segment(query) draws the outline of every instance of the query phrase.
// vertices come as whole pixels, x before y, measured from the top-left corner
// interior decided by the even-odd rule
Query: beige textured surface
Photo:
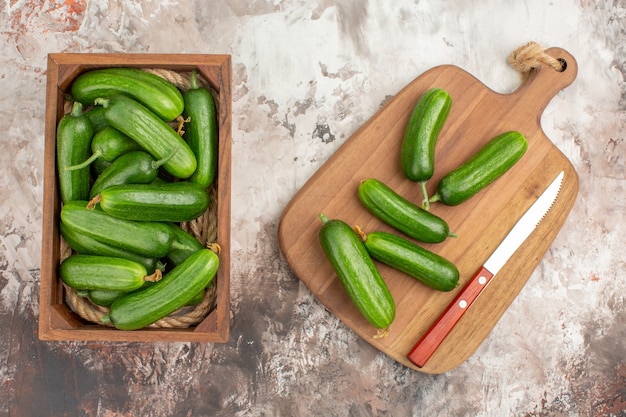
[[[626,4],[621,0],[610,2],[559,0],[437,2],[429,0],[256,1],[80,1],[48,2],[12,0],[0,4],[0,139],[1,143],[0,266],[0,414],[12,416],[65,415],[100,416],[443,416],[623,416],[626,405],[626,268],[624,250],[626,242],[625,144]],[[431,377],[406,368],[368,345],[330,314],[292,274],[278,249],[276,230],[281,211],[297,190],[352,133],[408,82],[436,64],[455,64],[498,92],[512,92],[520,82],[519,75],[505,62],[509,53],[529,39],[568,50],[579,61],[578,79],[550,102],[541,120],[545,133],[572,162],[580,176],[580,193],[568,220],[520,294],[478,350],[463,365],[446,374]],[[225,53],[233,55],[233,105],[232,322],[230,343],[222,345],[170,344],[41,343],[36,338],[40,255],[45,79],[46,54],[52,52],[108,52]]]

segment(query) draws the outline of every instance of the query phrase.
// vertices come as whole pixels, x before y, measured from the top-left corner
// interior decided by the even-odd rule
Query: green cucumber
[[[151,183],[156,185],[157,184],[163,184],[171,182],[166,178],[161,177],[163,176],[157,176],[157,178],[153,181]]]
[[[197,165],[195,156],[190,148],[178,133],[147,108],[135,100],[122,95],[96,99],[96,104],[101,105],[105,108],[105,117],[109,124],[128,136],[158,160],[162,159],[168,156],[173,155],[162,167],[176,178],[187,178],[195,172]]]
[[[117,299],[133,291],[113,290],[107,290],[96,289],[92,290],[89,290],[87,296],[92,303],[102,306],[106,307],[110,307],[113,302]],[[135,291],[139,291],[153,284],[162,278],[161,274],[153,275],[149,280],[145,280],[142,286],[134,290]]]
[[[440,181],[437,188],[437,193],[430,198],[431,202],[440,201],[447,205],[454,206],[462,203],[470,198],[502,176],[523,156],[527,149],[527,140],[520,132],[510,131],[499,135],[492,139],[466,162],[444,176]]]
[[[122,155],[114,161],[96,179],[91,187],[89,198],[93,198],[104,190],[112,186],[126,184],[147,184],[152,182],[157,178],[158,172],[158,168],[166,162],[170,157],[167,157],[160,161],[155,161],[151,155],[143,151],[132,151]]]
[[[175,265],[179,265],[181,263],[191,255],[204,247],[196,238],[186,231],[181,228],[177,223],[168,223],[172,231],[173,239],[171,246],[166,258]]]
[[[156,269],[164,270],[164,266],[157,258],[141,256],[115,246],[101,242],[90,237],[77,232],[61,221],[59,224],[60,233],[67,244],[76,252],[80,254],[117,257],[127,259],[141,264],[145,267],[148,274],[154,273]]]
[[[138,144],[120,131],[110,126],[108,126],[95,133],[91,142],[91,149],[92,153],[87,159],[76,165],[65,168],[69,170],[77,169],[81,169],[100,159],[108,162],[112,162],[120,156],[131,151],[142,150],[143,148]]]
[[[148,108],[166,122],[172,121],[182,113],[184,106],[184,101],[181,93],[174,84],[158,76],[136,68],[106,68],[92,70],[82,73],[71,84],[71,96],[85,105],[93,105],[96,99],[109,97],[115,95],[124,94],[138,101]]]
[[[101,158],[97,158],[90,166],[92,174],[95,177],[99,176],[107,168],[111,165],[111,162],[108,162]]]
[[[57,140],[56,144],[57,160],[57,168],[61,200],[65,203],[74,200],[83,200],[87,198],[89,192],[90,182],[90,173],[88,168],[70,171],[65,168],[79,163],[88,157],[90,149],[90,145],[93,135],[93,127],[89,119],[82,111],[82,104],[76,101],[73,105],[71,113],[64,115],[59,122],[57,128]]]
[[[192,255],[183,262],[164,275],[160,281],[143,289],[125,295],[113,302],[110,308],[109,314],[101,318],[104,323],[110,322],[117,328],[123,330],[134,330],[143,328],[155,322],[172,313],[188,303],[201,291],[211,283],[217,272],[219,265],[219,256],[210,249],[202,249]]]
[[[94,201],[98,201],[102,210],[113,217],[129,220],[172,222],[182,222],[192,220],[198,217],[208,208],[210,201],[209,195],[205,188],[197,184],[186,181],[181,181],[172,183],[156,184],[125,184],[112,186],[104,189]]]
[[[401,196],[384,183],[374,178],[370,178],[361,182],[358,188],[358,195],[364,206],[375,216],[385,223],[400,231],[408,236],[425,243],[439,243],[450,237],[457,237],[454,233],[450,232],[448,225],[444,220],[436,215],[417,206]]]
[[[134,291],[111,290],[102,290],[96,289],[94,290],[89,290],[87,296],[92,303],[102,306],[106,307],[110,307],[115,300],[119,298]],[[155,283],[162,278],[162,274],[154,274],[149,280],[145,280],[142,286],[134,290],[135,291],[139,291]]]
[[[75,254],[70,256],[61,262],[59,269],[59,275],[61,280],[70,287],[81,290],[101,290],[132,291],[141,287],[145,281],[150,279],[144,266],[136,262],[121,258],[104,256]]]
[[[111,290],[89,290],[87,296],[91,302],[100,306],[108,307],[117,299],[124,295],[128,294],[131,291]]]
[[[202,289],[188,301],[185,305],[186,306],[195,306],[201,304],[204,299],[206,293],[206,289]]]
[[[191,87],[183,93],[185,104],[183,115],[185,119],[185,137],[197,160],[197,169],[188,179],[205,187],[209,186],[214,180],[217,167],[218,139],[218,125],[215,102],[209,90],[197,85],[196,73],[194,69],[191,76]]]
[[[110,216],[98,208],[88,208],[89,201],[71,201],[63,206],[61,210],[61,221],[69,228],[76,232],[101,242],[147,257],[162,258],[168,253],[172,240],[172,234],[170,229],[166,224],[159,222],[135,221],[120,219]]]
[[[128,152],[133,151],[142,150],[142,147],[136,142],[129,137],[118,130],[110,126],[109,125],[95,134],[92,143],[92,154],[101,157],[108,162],[112,162],[120,156]]]
[[[343,221],[336,219],[331,220],[323,213],[319,215],[323,224],[319,233],[320,242],[324,252],[353,303],[366,320],[377,329],[388,329],[395,317],[396,307],[390,292],[359,237],[354,230]]]
[[[90,108],[84,113],[88,117],[92,124],[94,132],[98,132],[109,125],[104,117],[104,109],[99,106],[95,106]]]
[[[452,102],[450,96],[444,89],[434,88],[427,91],[418,101],[413,110],[406,128],[401,148],[401,167],[407,178],[415,182],[419,182],[424,196],[424,208],[429,209],[429,200],[425,183],[433,176],[436,142],[449,114]]]
[[[99,290],[90,290],[86,295],[92,303],[109,308],[115,300],[129,293],[129,291],[100,290]],[[205,296],[206,289],[202,289],[189,301],[184,306],[195,306],[201,303]],[[146,286],[153,283],[146,281],[144,285],[136,291],[141,291]]]
[[[459,272],[455,265],[446,259],[408,240],[394,234],[378,231],[365,234],[357,230],[360,235],[369,254],[375,259],[415,278],[431,288],[444,292],[451,291],[459,285]]]

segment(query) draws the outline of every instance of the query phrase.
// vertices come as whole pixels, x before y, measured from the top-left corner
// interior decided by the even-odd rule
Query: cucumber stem
[[[364,242],[367,240],[367,236],[365,232],[358,226],[354,226],[353,230],[354,230],[356,234],[360,237],[363,242]]]
[[[87,167],[99,157],[101,156],[101,152],[99,151],[95,151],[89,158],[82,162],[82,163],[70,166],[65,166],[64,168],[65,170],[70,171],[82,169]]]
[[[372,337],[376,339],[379,338],[383,338],[387,336],[390,330],[390,327],[388,327],[384,329],[378,329],[376,335],[375,335]]]
[[[176,129],[179,136],[183,136],[185,132],[183,129],[185,123],[189,123],[191,121],[191,117],[183,118],[182,115],[179,115],[176,119],[176,120],[178,123],[177,129]]]
[[[430,197],[429,201],[430,203],[440,201],[441,199],[439,193],[437,193]]]
[[[422,192],[423,198],[422,208],[427,211],[430,209],[428,194],[426,187],[426,181],[420,181],[420,187]]]
[[[329,219],[324,213],[320,213],[318,216],[322,222],[323,223],[325,224],[326,223],[330,220]]]
[[[83,108],[82,103],[76,101],[76,102],[73,103],[71,112],[71,116],[76,117],[78,117],[82,115],[82,110]]]
[[[100,105],[105,108],[108,107],[110,100],[105,98],[97,98],[94,100],[94,104],[99,105]]]
[[[102,196],[99,194],[94,197],[87,203],[86,207],[88,210],[92,210],[95,209],[96,205],[99,203],[100,203]]]
[[[447,235],[448,237],[457,238],[458,238],[458,235],[450,231],[449,231]]]
[[[198,88],[196,74],[197,76],[197,70],[195,69],[193,70],[192,70],[190,82],[190,89],[196,89]]]
[[[217,243],[212,243],[208,245],[207,244],[207,248],[215,253],[219,255],[220,254],[222,249],[220,245]]]
[[[154,273],[150,275],[144,277],[144,281],[151,282],[157,282],[161,280],[163,275],[162,274],[161,270],[157,269],[156,269]]]
[[[157,168],[158,168],[169,161],[174,155],[178,150],[178,148],[175,148],[169,155],[157,161],[153,161],[152,164],[152,168],[156,169]]]
[[[106,324],[111,323],[111,320],[109,315],[108,314],[101,317],[100,320],[103,324]]]

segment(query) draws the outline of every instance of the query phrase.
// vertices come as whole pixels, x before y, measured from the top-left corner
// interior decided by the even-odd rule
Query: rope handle
[[[527,78],[531,71],[543,65],[546,65],[558,72],[564,71],[566,67],[566,63],[564,60],[556,58],[546,53],[544,48],[536,42],[531,41],[517,48],[509,55],[508,60],[509,64],[519,71],[523,80]]]

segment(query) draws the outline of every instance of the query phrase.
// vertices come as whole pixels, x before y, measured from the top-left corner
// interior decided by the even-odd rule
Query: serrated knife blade
[[[557,176],[538,198],[516,223],[496,249],[483,264],[468,283],[449,305],[443,313],[420,339],[407,355],[408,359],[419,368],[423,367],[463,315],[484,290],[492,279],[501,269],[515,252],[532,233],[543,218],[549,211],[558,196],[565,172],[561,171]]]

